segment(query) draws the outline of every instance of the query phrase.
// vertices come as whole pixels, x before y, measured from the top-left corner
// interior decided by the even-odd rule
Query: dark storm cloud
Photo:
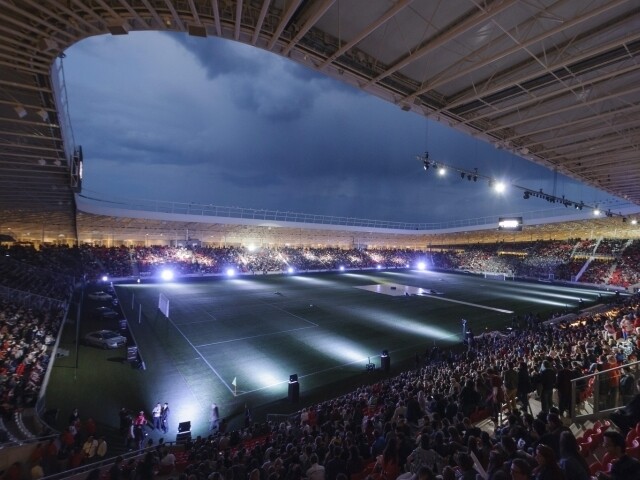
[[[208,78],[215,79],[220,76],[233,74],[238,75],[248,75],[253,76],[258,75],[260,71],[264,66],[260,61],[250,61],[239,56],[237,47],[232,42],[214,38],[198,38],[182,34],[170,33],[163,33],[180,44],[197,58],[199,62],[205,69]]]
[[[333,90],[337,91],[348,90],[353,94],[357,91],[305,67],[279,57],[272,53],[258,51],[254,48],[227,40],[214,38],[202,39],[181,35],[169,34],[173,39],[194,55],[207,74],[208,78],[214,80],[232,77],[229,84],[231,98],[237,107],[273,122],[291,122],[299,119],[313,108],[316,96],[314,92]]]

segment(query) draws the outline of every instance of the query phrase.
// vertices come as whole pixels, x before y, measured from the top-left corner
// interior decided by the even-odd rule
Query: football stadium
[[[638,26],[640,11],[634,1],[485,1],[426,2],[419,0],[45,0],[1,2],[0,57],[0,375],[0,470],[2,478],[231,478],[235,480],[425,480],[433,478],[640,478],[640,206]],[[141,117],[156,131],[142,134]],[[202,94],[191,89],[201,82],[209,86]]]

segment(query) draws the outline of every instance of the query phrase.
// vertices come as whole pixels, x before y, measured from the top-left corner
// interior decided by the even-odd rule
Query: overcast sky
[[[245,207],[394,221],[434,222],[547,209],[552,205],[540,199],[522,200],[522,190],[513,189],[502,196],[492,194],[486,183],[462,181],[458,173],[437,179],[432,170],[425,173],[416,156],[428,149],[431,159],[470,170],[535,190],[552,193],[554,173],[490,145],[336,81],[280,57],[249,46],[215,38],[196,38],[181,34],[148,32],[117,36],[103,36],[86,39],[66,51],[64,67],[75,144],[82,145],[84,156],[84,194],[108,199],[131,198]],[[610,196],[558,175],[555,195],[591,204],[616,205]]]

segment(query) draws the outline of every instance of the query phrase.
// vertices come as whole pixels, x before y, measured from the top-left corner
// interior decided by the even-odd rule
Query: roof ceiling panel
[[[74,230],[74,201],[70,183],[69,144],[63,143],[64,111],[50,68],[54,58],[70,45],[90,35],[109,34],[108,26],[116,19],[132,29],[168,29],[182,31],[193,22],[193,8],[209,34],[243,40],[260,39],[257,44],[300,61],[309,54],[318,70],[421,114],[425,114],[512,150],[527,147],[532,160],[640,205],[640,169],[638,165],[638,132],[640,128],[640,4],[630,0],[530,0],[496,0],[487,2],[398,0],[302,1],[251,1],[169,0],[142,2],[135,0],[103,0],[92,2],[46,0],[23,2],[3,2],[3,26],[0,30],[0,180],[0,211],[20,205],[20,211],[43,215],[53,212],[70,221],[62,235]],[[235,18],[238,5],[242,10],[242,23]]]

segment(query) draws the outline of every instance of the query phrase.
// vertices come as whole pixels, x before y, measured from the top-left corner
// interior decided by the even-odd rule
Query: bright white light
[[[103,275],[102,277],[102,281],[104,282],[108,281],[108,277],[107,275]]]
[[[294,268],[292,267],[288,267],[287,271],[288,271],[289,274],[292,274],[294,272]]]
[[[520,224],[519,220],[513,219],[509,219],[511,220],[503,220],[499,222],[499,227],[506,229],[513,229],[517,228]]]
[[[438,169],[438,173],[440,176],[444,176],[446,173],[446,171],[444,167],[440,166]]]
[[[228,268],[226,271],[226,273],[228,277],[232,277],[235,276],[235,270],[232,268]]]
[[[255,251],[257,247],[255,245],[251,244],[247,247],[247,249],[249,252],[253,252]]]
[[[500,182],[500,181],[495,184],[494,189],[497,193],[504,193],[506,190],[506,185],[504,182]]]
[[[636,225],[637,224],[637,220],[636,219],[632,219],[631,222],[632,225]]]
[[[422,270],[421,271],[426,269],[426,264],[423,262],[419,262],[417,266],[418,270]]]
[[[597,208],[593,210],[593,215],[595,216],[599,216],[601,212],[599,212],[601,211]]]
[[[377,265],[376,268],[379,270],[382,268],[381,265]]]
[[[167,281],[169,281],[173,279],[174,278],[174,274],[173,271],[166,269],[161,272],[161,276],[162,280]]]
[[[340,271],[344,271],[345,269],[345,267],[344,266],[340,266],[339,269]]]

